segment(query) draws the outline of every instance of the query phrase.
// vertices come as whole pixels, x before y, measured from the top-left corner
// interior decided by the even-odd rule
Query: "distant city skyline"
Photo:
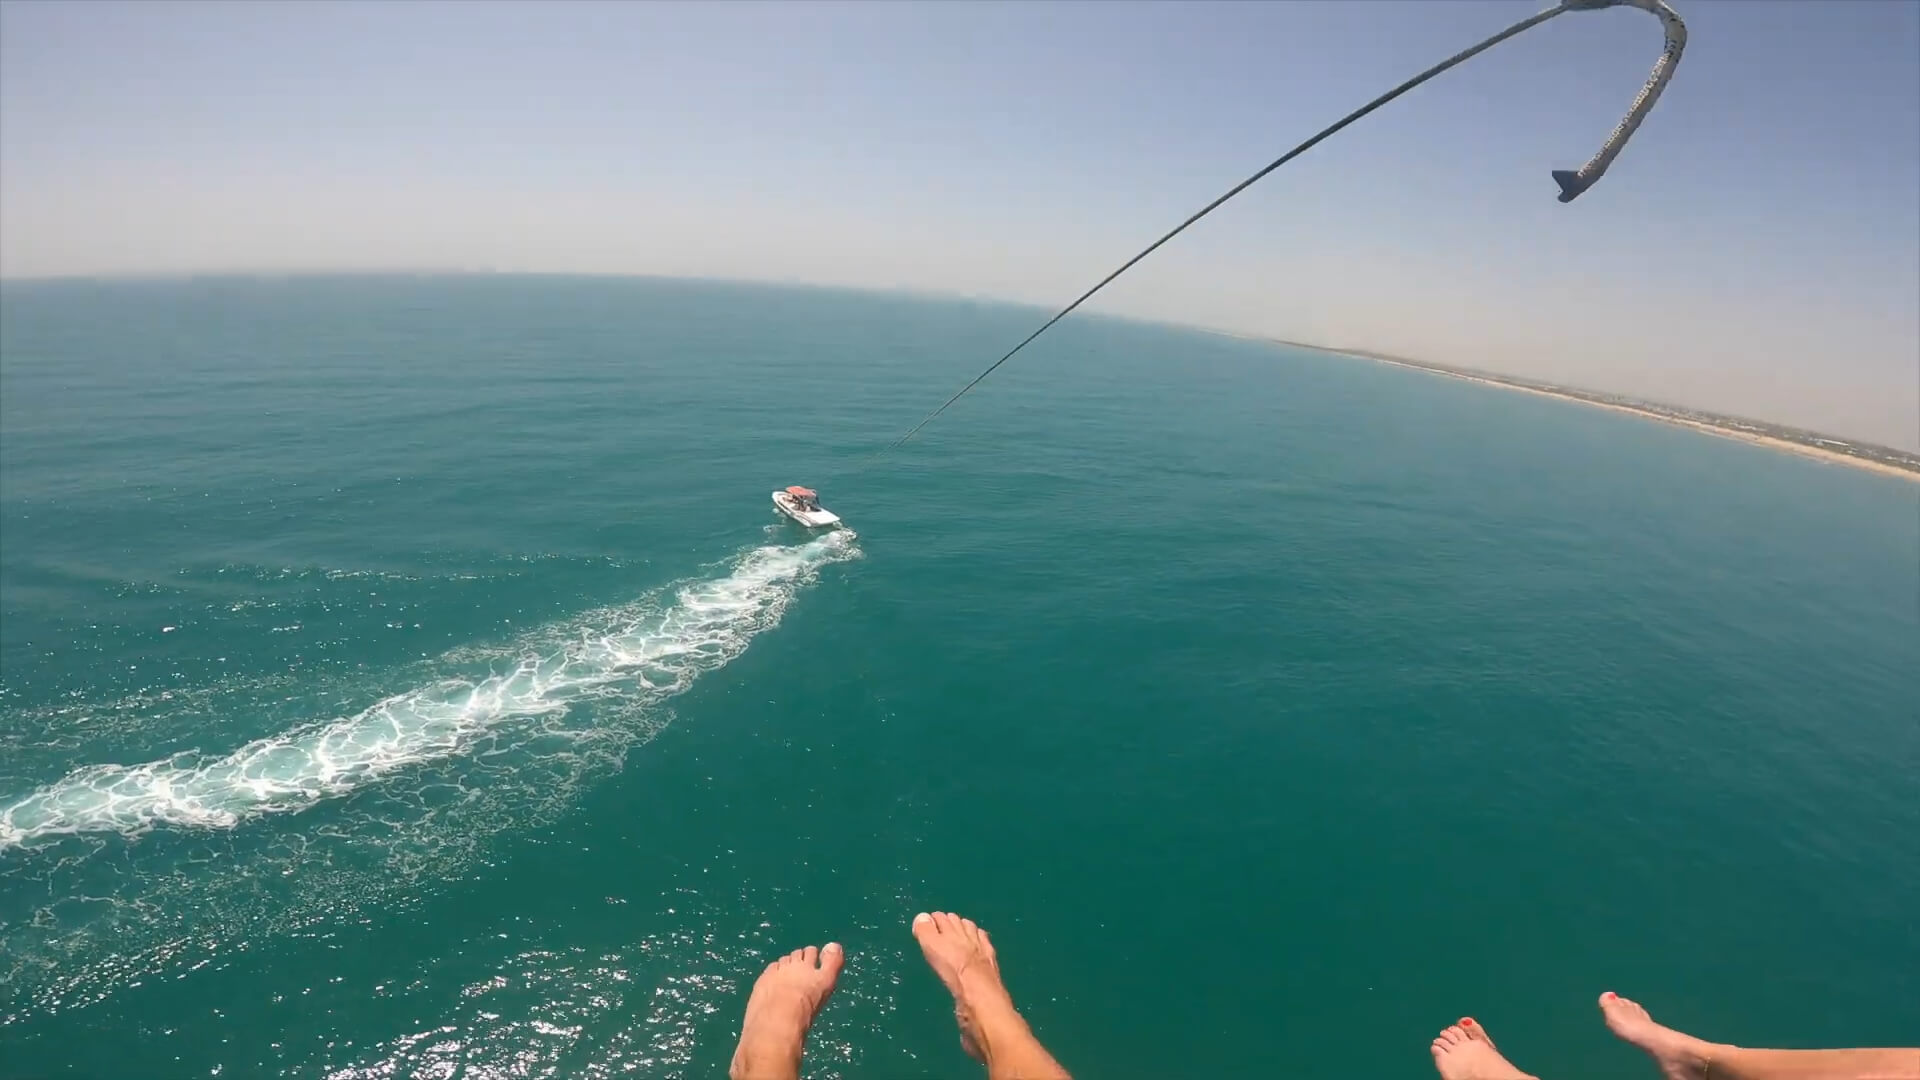
[[[0,277],[441,269],[697,276],[956,294],[1059,307],[1148,241],[1288,146],[1414,72],[1545,4],[1532,2],[1209,5],[64,4],[0,2]],[[1920,3],[1714,4],[1677,0],[1693,39],[1670,91],[1600,186],[1562,206],[1547,170],[1581,164],[1618,119],[1660,49],[1657,24],[1638,10],[1567,14],[1415,92],[1273,175],[1135,269],[1089,307],[1116,314],[1393,354],[1612,391],[1920,450]]]

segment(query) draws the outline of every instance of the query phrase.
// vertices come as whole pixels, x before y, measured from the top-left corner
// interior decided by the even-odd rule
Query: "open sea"
[[[810,1077],[971,1077],[944,995],[906,932],[915,911],[950,908],[992,929],[1011,990],[1044,1041],[1081,1077],[1426,1077],[1432,1034],[1464,1013],[1484,1023],[1516,1064],[1556,1080],[1652,1076],[1642,1057],[1604,1033],[1592,1000],[1608,988],[1639,998],[1660,1019],[1714,1040],[1802,1047],[1920,1042],[1920,485],[1581,406],[1332,355],[1101,317],[1070,318],[895,454],[870,456],[1037,324],[1033,309],[849,292],[655,280],[534,277],[299,278],[6,284],[0,291],[0,1077],[582,1078],[722,1076],[751,979],[771,955],[834,938],[851,958],[809,1046]],[[808,483],[855,531],[811,537],[773,515],[770,490]]]

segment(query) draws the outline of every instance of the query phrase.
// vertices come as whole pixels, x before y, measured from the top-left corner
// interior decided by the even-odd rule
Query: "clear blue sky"
[[[1276,153],[1399,80],[1544,4],[1462,0],[1447,3],[1002,5],[322,4],[9,3],[0,8],[0,273],[8,277],[227,270],[441,268],[702,275],[952,292],[1056,305]],[[1548,170],[1583,163],[1618,119],[1659,51],[1658,23],[1632,9],[1565,15],[1401,100],[1274,175],[1115,285],[1102,307],[1117,313],[1389,351],[1655,396],[1920,448],[1920,4],[1899,0],[1677,1],[1693,39],[1669,93],[1603,182],[1574,205],[1557,204]]]

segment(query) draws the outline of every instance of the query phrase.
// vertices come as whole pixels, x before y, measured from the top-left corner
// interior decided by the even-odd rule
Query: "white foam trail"
[[[727,577],[685,585],[665,607],[653,601],[600,611],[535,635],[522,645],[513,669],[477,679],[448,679],[384,699],[357,714],[259,739],[213,761],[187,753],[139,765],[88,765],[0,810],[0,852],[81,832],[136,833],[160,824],[224,829],[261,814],[298,811],[355,790],[399,769],[472,751],[508,722],[563,715],[578,701],[614,697],[643,704],[680,692],[701,673],[719,667],[740,653],[757,632],[776,625],[795,592],[823,565],[859,557],[852,533],[840,530],[796,547],[759,547],[736,559]],[[542,732],[570,739],[591,738],[591,729],[561,724]]]

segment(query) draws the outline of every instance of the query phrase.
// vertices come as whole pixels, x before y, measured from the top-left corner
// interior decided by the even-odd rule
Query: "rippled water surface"
[[[1591,998],[1611,987],[1714,1039],[1801,1045],[1909,1042],[1920,1028],[1920,487],[1603,412],[1299,350],[1097,318],[1067,322],[894,456],[867,458],[1031,326],[1030,310],[835,292],[674,282],[504,277],[13,284],[0,291],[0,1071],[12,1076],[713,1076],[723,1071],[751,977],[771,954],[834,937],[851,958],[808,1057],[818,1077],[971,1076],[940,995],[905,934],[914,911],[965,911],[993,929],[1012,988],[1055,1053],[1085,1076],[1423,1076],[1432,1031],[1470,1012],[1528,1069],[1562,1078],[1629,1076],[1641,1065],[1600,1031]],[[773,517],[768,491],[810,482],[854,532],[812,537]]]

